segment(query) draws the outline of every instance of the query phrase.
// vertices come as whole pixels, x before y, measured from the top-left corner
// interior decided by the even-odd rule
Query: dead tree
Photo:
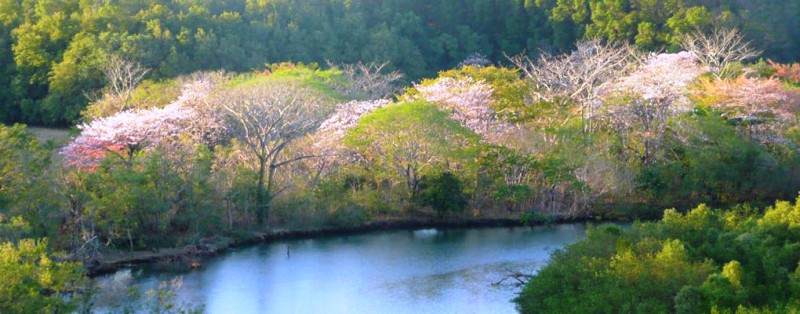
[[[512,285],[516,288],[518,288],[526,285],[534,276],[530,274],[526,274],[519,271],[512,270],[507,268],[504,269],[506,275],[502,279],[498,281],[491,284],[493,286],[498,286],[502,284],[508,280],[512,280]]]

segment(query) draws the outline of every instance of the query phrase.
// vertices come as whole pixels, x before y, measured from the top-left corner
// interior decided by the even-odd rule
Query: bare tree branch
[[[100,69],[104,75],[106,80],[106,85],[102,90],[89,92],[84,92],[84,95],[91,105],[83,115],[93,118],[99,118],[106,117],[133,107],[132,100],[133,92],[149,72],[149,69],[136,62],[128,60],[116,54],[112,54],[105,59]]]
[[[559,55],[553,55],[542,52],[539,58],[535,61],[526,55],[519,55],[508,58],[532,83],[531,96],[535,102],[543,101],[566,105],[573,104],[578,106],[587,131],[592,128],[591,121],[595,115],[600,103],[599,96],[605,86],[615,78],[634,70],[639,67],[644,59],[643,55],[632,46],[624,43],[605,43],[598,41],[588,41],[577,44],[576,50],[569,54]]]
[[[370,100],[386,98],[394,95],[399,89],[398,83],[404,76],[401,72],[397,71],[385,72],[386,68],[389,64],[388,62],[380,63],[363,63],[334,65],[329,62],[330,67],[340,69],[347,83],[337,87],[337,92],[353,97],[364,97]]]
[[[287,83],[268,83],[252,87],[236,88],[222,92],[212,99],[212,103],[217,104],[226,114],[229,124],[228,130],[234,138],[238,139],[247,146],[259,162],[259,176],[258,180],[259,194],[259,222],[266,223],[268,219],[267,210],[270,200],[274,195],[274,177],[277,169],[288,164],[311,157],[283,159],[283,152],[289,144],[318,128],[328,111],[324,102],[310,91],[295,84]]]
[[[683,37],[680,42],[681,47],[694,54],[699,61],[710,68],[712,74],[718,79],[734,77],[736,73],[730,66],[735,63],[758,57],[762,52],[750,46],[750,42],[746,41],[741,33],[736,29],[715,29],[709,33],[705,33],[698,31],[691,33]]]

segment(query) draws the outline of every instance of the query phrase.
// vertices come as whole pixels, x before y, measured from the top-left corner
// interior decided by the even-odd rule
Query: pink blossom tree
[[[343,145],[343,140],[348,131],[356,127],[363,116],[390,104],[390,100],[384,99],[365,101],[352,101],[338,105],[335,112],[321,123],[320,127],[310,136],[310,145],[299,145],[301,149],[309,150],[302,153],[318,157],[307,161],[304,166],[310,173],[312,187],[318,182],[320,177],[343,165],[350,164],[362,160],[356,151]]]
[[[157,145],[174,137],[181,132],[183,122],[191,119],[194,113],[191,109],[185,108],[179,104],[171,104],[163,108],[155,108],[146,110],[124,111],[109,117],[99,119],[80,125],[81,134],[60,152],[65,156],[67,164],[84,168],[91,168],[96,166],[106,155],[111,154],[118,156],[130,167],[136,153],[140,151]]]
[[[774,76],[787,81],[794,84],[800,84],[800,63],[787,64],[783,64],[777,63],[771,60],[768,60],[769,65],[775,70]]]
[[[78,126],[82,133],[61,151],[67,164],[84,168],[93,168],[110,153],[118,156],[130,167],[136,152],[151,148],[174,139],[181,133],[188,134],[194,143],[213,145],[219,141],[226,132],[224,118],[219,111],[206,102],[208,95],[221,82],[228,79],[224,72],[205,72],[195,74],[178,80],[184,81],[179,98],[163,108],[137,109],[119,112],[111,116],[97,119]]]
[[[482,81],[477,81],[471,78],[458,79],[446,77],[435,80],[433,83],[416,85],[415,89],[419,92],[418,98],[444,106],[447,110],[452,111],[452,118],[458,121],[464,126],[491,142],[507,132],[512,126],[499,119],[497,114],[492,108],[494,88]]]
[[[783,125],[796,123],[800,109],[800,93],[796,90],[787,88],[779,79],[775,78],[764,79],[742,76],[731,80],[704,80],[695,96],[700,102],[721,111],[726,118],[737,123],[745,131],[750,135],[751,139],[762,142],[782,142],[786,140],[777,134]]]
[[[750,120],[770,120],[774,119],[788,121],[796,119],[799,105],[797,92],[786,88],[778,79],[762,79],[742,76],[732,80],[714,80],[702,82],[702,88],[696,96],[703,102],[713,107],[723,111],[726,116],[731,119]]]

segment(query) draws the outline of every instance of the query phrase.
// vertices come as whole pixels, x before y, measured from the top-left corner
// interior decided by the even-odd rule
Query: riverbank
[[[420,218],[406,218],[372,221],[359,226],[347,227],[327,227],[307,229],[276,229],[265,232],[250,231],[228,236],[219,236],[201,240],[199,244],[175,248],[129,252],[121,251],[101,255],[103,261],[88,269],[89,276],[96,276],[112,273],[122,268],[145,264],[162,262],[173,263],[184,263],[189,267],[200,267],[204,258],[219,254],[229,249],[282,240],[304,239],[318,237],[352,235],[383,231],[408,230],[435,228],[471,228],[494,227],[514,227],[587,222],[596,220],[588,218],[555,217],[551,219],[535,221],[524,224],[520,219],[508,218],[478,218],[456,219]]]

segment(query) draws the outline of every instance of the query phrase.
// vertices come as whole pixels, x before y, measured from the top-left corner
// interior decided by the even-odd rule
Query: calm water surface
[[[508,279],[505,284],[491,285],[505,277],[510,270],[532,273],[547,263],[551,251],[585,236],[585,224],[568,224],[546,227],[524,228],[437,229],[383,232],[359,235],[279,242],[231,251],[206,261],[202,269],[188,272],[172,272],[154,269],[126,270],[96,280],[101,288],[95,304],[101,308],[125,298],[127,288],[135,287],[143,291],[157,287],[159,282],[182,276],[183,284],[177,293],[179,302],[205,305],[206,313],[515,313],[515,307],[511,301],[519,290]],[[292,253],[287,257],[287,247]]]

